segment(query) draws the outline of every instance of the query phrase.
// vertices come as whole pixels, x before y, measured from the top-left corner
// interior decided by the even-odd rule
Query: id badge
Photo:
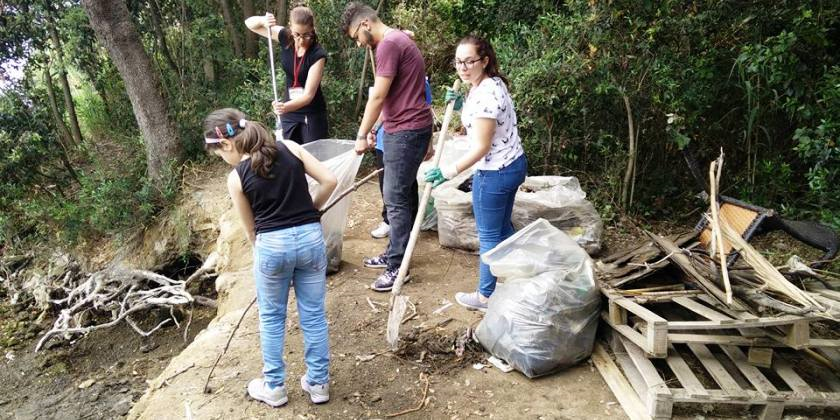
[[[289,88],[289,96],[290,100],[294,100],[303,96],[304,92],[304,89],[299,87],[295,87],[297,88]]]

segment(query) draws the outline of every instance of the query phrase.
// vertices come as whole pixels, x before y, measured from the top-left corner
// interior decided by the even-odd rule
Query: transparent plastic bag
[[[476,331],[477,340],[493,355],[504,360],[513,367],[529,377],[541,376],[575,364],[589,356],[593,346],[599,313],[600,297],[595,281],[592,261],[586,252],[570,237],[543,219],[539,219],[521,230],[482,256],[482,261],[489,265],[492,273],[501,280],[490,299],[487,311]]]
[[[586,200],[586,194],[581,188],[577,178],[573,177],[551,176],[537,176],[526,178],[516,195],[515,204],[512,215],[512,221],[514,228],[518,230],[540,218],[545,219],[571,237],[590,254],[594,254],[600,251],[603,226],[600,216],[592,203]]]
[[[470,146],[467,136],[454,136],[446,139],[442,156],[441,157],[440,166],[454,163],[469,150]],[[421,230],[425,231],[432,230],[438,230],[438,218],[433,196],[427,206]],[[417,174],[418,192],[421,198],[425,185],[425,173],[434,166],[434,160],[430,159],[421,163]],[[436,143],[439,133],[434,133],[431,141]],[[472,174],[472,168],[463,171],[468,174]],[[454,182],[450,180],[438,187]]]
[[[446,183],[442,184],[433,190],[432,194],[437,212],[438,238],[441,246],[460,249],[472,252],[478,252],[479,244],[472,204],[472,193],[459,190],[458,186],[472,175],[471,171],[465,171]]]
[[[331,202],[337,195],[350,188],[353,184],[363,157],[354,152],[354,142],[348,140],[324,139],[304,144],[303,147],[332,171],[338,182],[337,187],[327,202]],[[351,203],[351,197],[348,196],[334,206],[322,216],[321,220],[327,251],[328,266],[327,273],[334,273],[339,270],[341,262],[344,229],[346,225],[347,214]],[[318,184],[315,180],[307,176],[310,194],[314,194]]]

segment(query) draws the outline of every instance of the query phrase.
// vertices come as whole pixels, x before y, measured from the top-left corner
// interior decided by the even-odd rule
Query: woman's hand
[[[265,20],[264,24],[267,29],[269,29],[272,27],[277,25],[276,19],[273,14],[267,12],[265,16]]]
[[[273,101],[272,103],[275,114],[280,115],[286,112],[286,103],[279,101]]]

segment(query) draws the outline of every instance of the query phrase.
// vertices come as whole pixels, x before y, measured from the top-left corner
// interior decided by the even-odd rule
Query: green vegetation
[[[450,63],[457,39],[473,31],[492,39],[504,73],[509,77],[532,174],[577,175],[606,218],[623,212],[650,218],[676,217],[698,205],[691,197],[698,191],[679,149],[691,146],[703,166],[723,148],[726,154],[724,194],[777,209],[792,217],[818,219],[840,228],[840,143],[840,3],[829,1],[635,1],[408,0],[382,2],[383,20],[415,32],[433,82],[437,107],[441,107],[442,87],[451,85],[455,75]],[[55,2],[13,0],[0,4],[0,62],[19,65],[24,77],[4,84],[0,93],[0,242],[13,248],[25,241],[50,239],[70,242],[141,226],[170,203],[177,191],[181,163],[172,163],[163,182],[149,179],[143,138],[119,72],[94,35],[83,7],[77,1]],[[267,49],[259,39],[256,50],[241,47],[246,35],[243,8],[251,3],[261,15],[269,2],[189,0],[134,0],[127,2],[133,22],[159,76],[172,123],[185,149],[183,160],[202,161],[200,121],[208,111],[221,106],[237,106],[255,118],[271,122]],[[355,104],[365,54],[336,29],[344,2],[312,0],[320,40],[329,53],[324,84],[334,137],[352,138],[359,118]],[[628,118],[633,121],[636,155],[629,155]],[[230,6],[230,32],[218,5]],[[63,92],[65,78],[72,95],[72,108]]]

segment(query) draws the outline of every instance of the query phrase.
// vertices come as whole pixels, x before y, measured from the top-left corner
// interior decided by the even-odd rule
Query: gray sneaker
[[[487,308],[487,303],[482,303],[479,296],[478,292],[467,293],[459,292],[455,295],[456,302],[465,307],[466,309],[476,311],[486,312]]]
[[[272,388],[264,381],[264,378],[257,378],[250,381],[247,386],[248,395],[255,400],[261,401],[273,407],[279,407],[287,404],[288,400],[286,389],[282,385],[278,387]]]
[[[305,375],[301,377],[301,387],[305,392],[309,393],[311,401],[316,404],[320,404],[328,402],[330,398],[329,393],[329,383],[312,385],[309,384],[308,377]]]

